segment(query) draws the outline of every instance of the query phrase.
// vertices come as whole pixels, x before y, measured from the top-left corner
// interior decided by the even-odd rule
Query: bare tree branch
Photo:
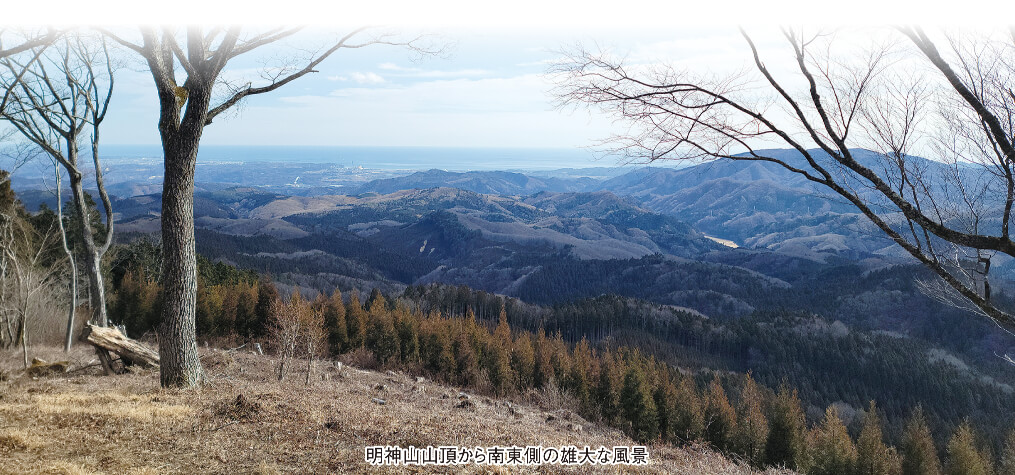
[[[797,96],[766,67],[752,38],[741,29],[763,83],[788,110],[789,122],[754,102],[758,86],[734,76],[712,80],[667,68],[638,66],[639,74],[632,74],[623,61],[580,50],[549,70],[557,79],[557,106],[578,105],[598,108],[628,125],[628,132],[608,139],[617,146],[609,151],[658,159],[727,159],[771,162],[827,188],[853,206],[911,256],[933,271],[951,291],[1004,328],[1015,329],[1015,318],[992,303],[988,275],[992,256],[999,252],[1015,258],[1015,243],[1009,238],[1009,224],[1015,198],[1015,156],[1011,151],[1015,117],[1015,98],[1008,85],[1015,72],[1011,51],[989,44],[977,50],[993,56],[984,59],[960,53],[960,66],[969,79],[962,81],[921,29],[901,29],[940,75],[946,88],[927,92],[935,83],[915,77],[905,87],[886,48],[873,48],[859,63],[851,64],[852,57],[837,57],[831,48],[833,35],[816,34],[809,37],[788,28],[782,32],[791,48],[797,74],[807,89]],[[941,165],[932,167],[911,156],[909,151],[929,127],[942,124],[953,131],[954,144],[938,138]],[[799,153],[799,160],[778,158],[755,148],[759,140],[775,138]],[[924,105],[933,98],[956,98],[935,110]],[[961,251],[946,259],[944,242]],[[864,161],[869,153],[857,149],[877,149],[874,163]],[[981,163],[980,173],[967,166],[963,163]],[[857,128],[867,133],[856,137]]]

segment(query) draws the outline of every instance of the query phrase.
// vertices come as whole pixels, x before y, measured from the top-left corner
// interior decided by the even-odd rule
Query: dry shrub
[[[313,360],[325,352],[327,341],[327,333],[324,326],[324,318],[322,313],[303,300],[297,288],[287,301],[277,300],[270,305],[269,336],[270,346],[279,358],[276,375],[278,380],[282,381],[291,368],[292,363],[297,359],[307,359],[307,383],[309,383]]]
[[[73,475],[89,475],[99,473],[88,469],[81,465],[60,461],[61,462],[56,462],[50,465],[45,469],[44,473],[50,474]]]
[[[536,392],[531,394],[535,396],[532,401],[542,408],[549,411],[566,410],[571,410],[580,406],[579,401],[572,395],[561,390],[556,383],[551,379],[543,388]]]
[[[202,364],[205,369],[226,369],[232,367],[235,363],[235,359],[230,353],[216,351],[202,357],[201,360]]]
[[[0,454],[18,451],[25,451],[38,446],[35,440],[27,433],[23,430],[17,429],[3,429],[0,433]]]
[[[339,360],[344,364],[357,368],[369,370],[375,370],[380,369],[381,365],[372,352],[362,347],[360,347],[339,357]]]
[[[217,405],[214,412],[219,416],[246,422],[257,420],[262,408],[260,404],[240,394],[231,402],[224,402]]]
[[[261,461],[255,469],[253,473],[256,475],[277,475],[281,474],[281,472],[276,464],[263,461]]]

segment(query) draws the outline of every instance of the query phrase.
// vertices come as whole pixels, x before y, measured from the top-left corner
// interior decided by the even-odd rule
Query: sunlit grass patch
[[[70,462],[58,461],[50,464],[40,471],[39,473],[67,475],[91,475],[99,473],[88,469],[81,465],[72,463]]]
[[[159,419],[184,419],[194,414],[195,409],[189,406],[151,402],[151,398],[139,395],[126,395],[113,392],[94,394],[82,394],[66,393],[35,395],[29,409],[50,414],[79,414],[110,418],[116,420],[126,419],[143,422],[149,422]]]
[[[8,453],[18,451],[25,451],[43,446],[39,438],[22,429],[12,428],[6,429],[0,429],[0,454]]]

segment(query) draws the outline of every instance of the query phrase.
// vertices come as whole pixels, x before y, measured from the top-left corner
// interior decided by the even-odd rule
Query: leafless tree
[[[625,132],[603,141],[605,151],[651,160],[670,159],[705,160],[721,159],[771,162],[829,190],[831,196],[846,200],[910,255],[935,273],[943,290],[1007,330],[1015,329],[1015,318],[992,301],[988,276],[992,259],[1015,257],[1015,244],[1008,233],[1015,193],[1015,145],[1015,94],[1012,87],[1015,70],[1015,30],[998,33],[946,34],[935,40],[920,27],[905,27],[871,34],[867,38],[885,37],[859,48],[856,43],[839,41],[838,32],[823,32],[807,35],[792,29],[781,30],[794,65],[790,73],[778,74],[767,66],[752,36],[740,29],[753,60],[753,70],[726,76],[659,65],[638,65],[578,47],[549,70],[558,82],[555,93],[561,107],[581,106],[604,111],[626,126]],[[780,154],[767,149],[774,145],[795,150],[795,154]]]
[[[0,60],[0,64],[16,82],[10,86],[10,101],[2,117],[26,139],[62,166],[68,177],[74,209],[80,219],[71,222],[78,228],[70,231],[81,240],[83,269],[88,279],[91,320],[97,326],[107,326],[105,290],[101,269],[101,259],[112,243],[113,231],[112,206],[104,185],[99,148],[100,126],[106,115],[113,91],[113,66],[105,38],[97,35],[88,36],[79,32],[65,35],[29,64],[23,63],[13,56]],[[80,160],[81,143],[89,133],[92,172],[106,218],[104,236],[97,236],[88,218],[90,214],[84,183],[87,171]],[[73,257],[70,265],[75,268]]]
[[[290,370],[290,364],[293,359],[297,358],[300,347],[300,336],[303,332],[302,324],[305,318],[302,314],[309,310],[306,306],[302,305],[298,292],[294,292],[293,296],[287,301],[277,300],[270,305],[269,327],[268,332],[271,347],[279,359],[276,374],[278,381],[283,381],[285,376]]]
[[[29,310],[41,292],[49,287],[55,274],[55,267],[41,265],[43,255],[55,237],[54,229],[38,231],[19,215],[17,205],[0,209],[0,313],[7,335],[4,345],[8,347],[20,343],[22,347],[24,366],[28,368]]]
[[[438,50],[421,45],[419,38],[403,41],[390,34],[375,34],[373,29],[362,28],[351,31],[323,48],[301,57],[297,52],[278,67],[265,68],[259,83],[248,82],[240,84],[222,82],[222,74],[230,61],[290,38],[302,29],[298,28],[277,28],[251,33],[239,27],[205,29],[194,25],[183,30],[168,28],[143,28],[139,40],[128,38],[118,32],[106,31],[107,35],[142,57],[153,78],[160,103],[159,130],[162,142],[165,168],[162,198],[162,231],[164,304],[159,334],[161,382],[163,386],[195,386],[205,378],[198,358],[195,330],[196,293],[196,260],[193,215],[194,172],[199,144],[204,128],[215,119],[248,97],[271,92],[315,71],[316,67],[339,50],[385,44],[405,46],[427,54]]]
[[[60,168],[60,164],[57,160],[52,159],[54,170],[55,186],[53,191],[56,199],[56,221],[58,226],[62,248],[68,260],[68,287],[70,298],[65,339],[65,352],[69,352],[73,343],[73,333],[78,299],[76,258],[68,240],[68,231],[64,223],[62,199],[62,174]]]
[[[326,351],[327,333],[323,313],[313,307],[303,299],[297,287],[287,301],[277,300],[270,306],[269,337],[271,347],[279,359],[276,376],[281,382],[290,370],[290,366],[295,359],[306,358],[307,362],[305,384],[309,385],[312,373],[314,360]]]
[[[45,49],[56,40],[60,33],[56,30],[50,29],[43,32],[11,32],[0,28],[0,59],[26,54],[31,57],[26,64],[32,64]],[[4,159],[3,166],[9,173],[0,178],[0,184],[7,182],[12,174],[33,156],[23,147],[15,145],[0,150],[0,158]],[[0,114],[4,112],[11,97],[12,87],[27,70],[23,67],[9,81],[5,71],[2,75],[4,88],[3,94],[0,98]],[[0,130],[0,143],[5,143],[16,132],[12,130]]]

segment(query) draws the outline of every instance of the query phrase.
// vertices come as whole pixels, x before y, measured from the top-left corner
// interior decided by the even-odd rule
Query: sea
[[[438,169],[453,171],[484,170],[550,170],[570,168],[615,167],[627,163],[617,156],[607,156],[582,148],[487,148],[441,147],[333,146],[254,146],[232,145],[201,145],[197,163],[228,162],[255,163],[284,162],[323,163],[352,168],[387,170],[415,170]],[[117,161],[142,159],[161,160],[162,153],[160,145],[104,145],[100,150],[104,163],[112,164]]]

